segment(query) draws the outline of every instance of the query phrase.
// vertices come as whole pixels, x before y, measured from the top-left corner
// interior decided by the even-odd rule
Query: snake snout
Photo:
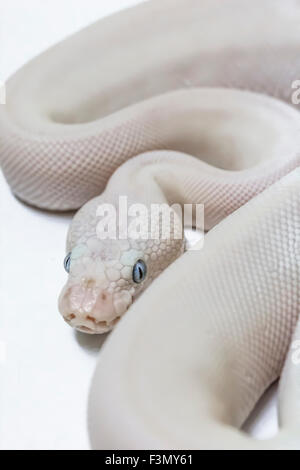
[[[131,295],[127,291],[114,293],[110,292],[104,287],[99,286],[91,280],[65,286],[59,298],[59,310],[66,322],[71,326],[80,331],[92,334],[104,333],[111,330],[118,321],[123,313],[127,310],[132,301]]]

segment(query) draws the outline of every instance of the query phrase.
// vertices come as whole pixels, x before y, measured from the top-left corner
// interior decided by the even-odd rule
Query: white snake
[[[111,329],[140,293],[164,270],[126,314],[102,349],[91,390],[89,419],[92,444],[98,448],[300,448],[300,366],[294,358],[300,334],[298,322],[300,303],[300,172],[296,168],[300,161],[300,114],[291,106],[292,82],[300,77],[300,0],[179,0],[153,0],[101,21],[57,45],[25,66],[7,82],[7,105],[0,109],[0,153],[2,169],[14,193],[29,204],[52,210],[81,209],[74,218],[68,235],[67,252],[71,252],[69,278],[60,298],[60,312],[72,326],[87,332],[102,332]],[[205,229],[209,230],[202,250],[184,253],[184,240],[155,243],[151,240],[100,241],[96,236],[97,208],[102,201],[117,204],[119,195],[127,195],[130,202],[144,203],[148,208],[152,202],[201,203],[205,204]],[[263,442],[252,439],[238,430],[263,392],[281,373],[286,358],[280,389],[280,431],[274,438]],[[132,270],[139,259],[148,267],[145,280],[137,285],[132,278]]]

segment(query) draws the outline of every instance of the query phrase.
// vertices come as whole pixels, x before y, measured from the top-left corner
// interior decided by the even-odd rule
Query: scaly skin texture
[[[94,447],[243,447],[299,447],[299,376],[290,352],[286,364],[282,389],[281,422],[283,426],[279,436],[267,443],[255,443],[231,427],[241,425],[264,390],[280,374],[289,343],[299,315],[298,283],[299,191],[299,172],[295,172],[275,183],[299,165],[299,113],[291,107],[292,82],[300,77],[300,2],[296,0],[223,0],[166,0],[159,2],[154,0],[95,24],[54,47],[25,66],[10,79],[7,85],[7,106],[0,108],[0,159],[4,173],[14,193],[30,204],[53,210],[80,209],[71,224],[66,250],[71,252],[70,275],[60,297],[59,308],[66,321],[83,332],[100,333],[111,329],[139,295],[147,290],[121,322],[102,353],[92,388],[90,406],[91,437]],[[131,203],[200,203],[205,205],[205,229],[209,231],[202,252],[184,253],[184,239],[167,242],[124,240],[100,241],[97,235],[97,210],[102,203],[113,203],[117,208],[119,195],[126,195]],[[148,270],[146,280],[137,286],[132,279],[133,266],[139,258],[146,262]]]
[[[287,358],[280,391],[279,432],[275,438],[265,441],[256,441],[238,430],[263,392],[280,374],[299,314],[300,206],[300,171],[297,169],[228,217],[208,233],[202,250],[187,252],[171,265],[136,302],[106,342],[101,352],[91,388],[89,411],[90,433],[93,447],[104,449],[161,448],[178,449],[189,448],[253,449],[300,448],[300,380],[299,365],[293,356],[296,352],[292,348]],[[299,325],[291,343],[300,339]]]
[[[153,240],[150,234],[146,240],[134,240],[130,236],[125,240],[108,240],[104,242],[98,239],[97,225],[101,219],[96,214],[101,204],[110,203],[119,209],[119,196],[128,196],[128,206],[134,203],[143,203],[150,210],[151,203],[205,204],[205,229],[208,230],[252,197],[275,181],[299,163],[300,135],[300,114],[284,104],[265,96],[236,90],[218,89],[211,88],[181,94],[182,102],[191,109],[197,98],[198,131],[203,137],[206,152],[212,152],[215,158],[221,158],[224,154],[247,164],[254,153],[258,163],[251,168],[238,172],[227,172],[214,168],[195,158],[183,153],[156,151],[141,155],[122,165],[111,178],[104,193],[87,203],[75,216],[69,231],[67,251],[72,253],[69,279],[60,297],[59,303],[60,311],[68,323],[82,331],[90,333],[101,333],[111,329],[134,301],[166,267],[182,254],[184,247],[184,239]],[[147,277],[142,284],[136,285],[132,279],[133,266],[139,258],[147,263]],[[249,142],[254,133],[256,138]]]

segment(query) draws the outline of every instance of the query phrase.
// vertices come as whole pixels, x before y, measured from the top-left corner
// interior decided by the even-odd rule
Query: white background
[[[0,173],[0,342],[0,449],[89,449],[86,416],[88,387],[99,349],[105,338],[77,333],[64,323],[57,310],[57,298],[66,278],[62,265],[66,234],[71,214],[51,214],[29,208],[14,198]],[[25,62],[62,38],[105,15],[138,2],[131,0],[55,0],[44,2],[37,0],[2,0],[0,7],[0,80],[4,81]],[[277,429],[274,387],[261,402],[247,425],[247,430],[259,437],[271,436]]]

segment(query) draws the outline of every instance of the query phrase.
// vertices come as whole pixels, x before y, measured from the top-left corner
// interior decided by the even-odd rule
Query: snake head
[[[178,249],[166,243],[161,246],[158,241],[150,240],[146,241],[126,240],[99,240],[95,238],[90,238],[84,243],[77,244],[67,257],[67,268],[69,272],[68,280],[60,295],[59,302],[59,309],[66,322],[80,331],[93,334],[102,333],[111,330],[128,309],[134,301],[163,269],[177,257]]]
[[[93,334],[106,332],[112,329],[136,299],[166,267],[170,264],[183,252],[184,239],[172,239],[164,240],[151,238],[139,239],[128,237],[124,239],[100,239],[97,233],[96,226],[95,209],[99,203],[98,197],[85,205],[75,216],[69,230],[67,245],[68,254],[65,260],[65,267],[68,272],[68,280],[59,297],[59,310],[67,323],[81,331]]]
[[[135,284],[133,273],[136,263],[141,260],[143,252],[132,249],[127,241],[107,240],[98,240],[95,236],[87,239],[84,243],[80,243],[75,246],[67,257],[66,265],[69,272],[69,278],[60,296],[59,303],[59,309],[65,320],[72,326],[82,331],[90,333],[102,333],[110,330],[127,310],[134,299],[142,289],[147,276],[141,277],[141,282]]]

